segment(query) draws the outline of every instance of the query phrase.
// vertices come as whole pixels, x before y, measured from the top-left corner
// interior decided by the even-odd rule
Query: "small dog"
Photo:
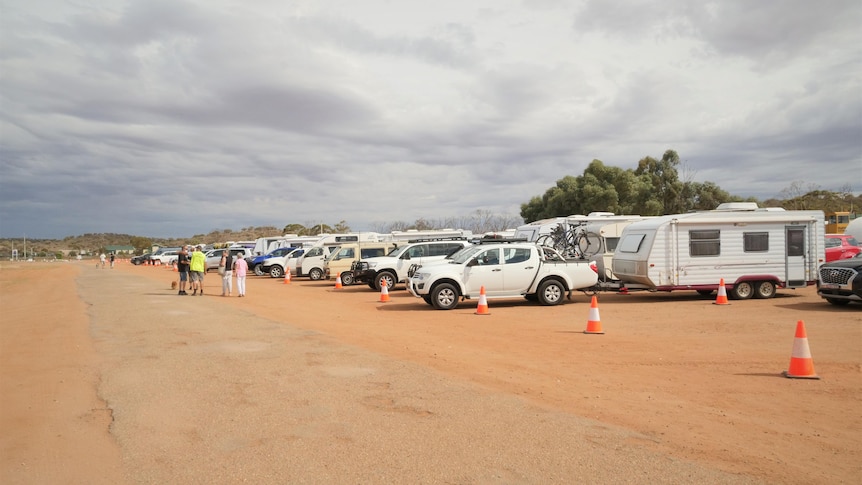
[[[175,279],[171,284],[171,289],[177,289],[178,283]]]

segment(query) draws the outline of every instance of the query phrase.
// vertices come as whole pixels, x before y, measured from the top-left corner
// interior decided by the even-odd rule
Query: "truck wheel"
[[[265,274],[262,264],[259,264],[255,265],[253,270],[255,275],[258,276],[264,276]]]
[[[538,297],[541,304],[546,305],[556,305],[561,303],[565,294],[565,288],[558,280],[550,279],[541,283],[538,289]]]
[[[283,277],[283,270],[280,266],[276,265],[274,265],[270,267],[269,274],[272,278],[279,278]]]
[[[376,276],[374,281],[375,289],[379,291],[382,286],[382,281],[386,280],[387,289],[390,290],[396,285],[395,277],[392,273],[387,271],[382,271]]]
[[[759,299],[768,299],[774,297],[776,293],[776,287],[774,282],[768,281],[757,282],[754,296]]]
[[[450,283],[441,283],[433,288],[431,291],[431,295],[432,305],[439,310],[450,310],[456,307],[459,301],[460,296],[457,288]]]
[[[309,276],[310,280],[315,281],[321,280],[323,276],[323,271],[319,268],[314,268],[309,271]]]
[[[745,281],[735,284],[730,293],[731,297],[737,300],[745,300],[751,298],[754,294],[754,288],[752,283]]]
[[[353,273],[350,271],[345,271],[340,274],[341,281],[344,286],[349,286],[353,284],[354,284],[354,280]]]

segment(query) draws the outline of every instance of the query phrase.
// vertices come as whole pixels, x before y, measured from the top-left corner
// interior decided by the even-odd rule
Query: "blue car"
[[[253,257],[248,261],[249,265],[249,269],[259,276],[265,275],[262,270],[264,261],[274,257],[281,257],[286,255],[297,248],[294,247],[282,247],[271,251],[267,254]]]

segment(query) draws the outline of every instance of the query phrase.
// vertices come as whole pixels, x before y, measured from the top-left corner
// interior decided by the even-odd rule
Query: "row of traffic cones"
[[[783,372],[784,376],[790,378],[819,379],[814,370],[813,363],[808,344],[807,337],[803,320],[798,320],[789,369]],[[592,295],[586,330],[583,334],[604,334],[601,323],[597,297]],[[481,286],[477,308],[475,314],[480,315],[490,315],[485,288]],[[721,279],[717,301],[713,304],[723,305],[727,304],[727,296],[723,279]],[[379,302],[389,302],[388,288],[385,279],[381,284],[381,290]],[[340,274],[336,278],[336,288],[342,288]],[[285,274],[285,284],[289,283],[289,272]]]

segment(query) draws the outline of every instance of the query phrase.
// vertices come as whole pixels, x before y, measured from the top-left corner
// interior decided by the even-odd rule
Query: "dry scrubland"
[[[821,301],[812,289],[780,292],[778,298],[718,305],[693,293],[600,295],[599,306],[604,335],[584,335],[590,300],[580,293],[566,305],[545,308],[525,301],[490,302],[490,316],[475,316],[475,301],[448,312],[436,311],[397,288],[387,304],[364,285],[335,290],[331,283],[249,277],[247,298],[221,298],[219,276],[208,274],[205,297],[179,297],[168,287],[175,274],[163,269],[119,264],[116,270],[96,270],[90,263],[3,263],[0,272],[2,303],[0,481],[6,484],[82,483],[861,483],[862,471],[862,307],[835,308]],[[797,320],[804,320],[819,381],[785,379]]]

